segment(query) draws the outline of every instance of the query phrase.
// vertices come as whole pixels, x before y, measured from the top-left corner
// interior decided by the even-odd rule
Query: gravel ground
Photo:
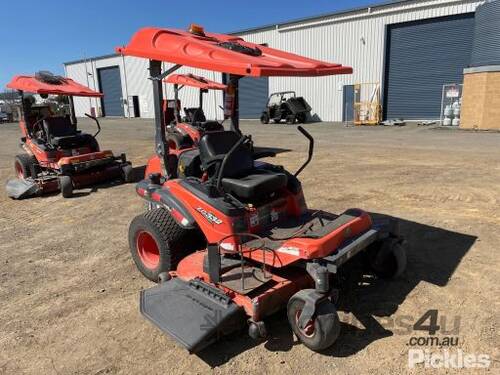
[[[426,336],[425,332],[410,330],[413,323],[429,309],[438,309],[440,328],[436,337],[457,336],[460,343],[449,351],[489,355],[492,360],[488,373],[498,373],[499,347],[499,263],[496,252],[500,242],[500,134],[424,128],[409,126],[401,128],[346,128],[338,124],[323,123],[306,125],[317,141],[315,158],[301,176],[309,207],[339,212],[353,206],[400,219],[403,233],[408,241],[408,268],[401,279],[388,283],[370,279],[351,293],[347,310],[341,313],[342,332],[334,347],[323,354],[313,353],[294,340],[283,312],[268,319],[269,339],[256,343],[243,334],[228,337],[199,355],[190,355],[140,316],[138,309],[138,291],[153,285],[139,274],[130,257],[127,242],[127,228],[132,218],[143,210],[143,201],[135,194],[133,185],[112,184],[82,191],[73,199],[64,199],[59,194],[16,202],[0,194],[0,373],[61,374],[203,373],[211,371],[218,374],[249,373],[303,373],[396,374],[421,372],[423,365],[408,369],[409,340],[414,336]],[[101,147],[126,154],[136,166],[144,165],[153,148],[153,128],[151,120],[102,120]],[[294,127],[243,122],[242,131],[253,134],[256,145],[287,148],[293,151],[278,155],[273,161],[294,171],[306,157],[307,143]],[[0,181],[13,177],[13,162],[20,134],[16,124],[0,124]],[[81,120],[82,129],[93,129],[89,121]],[[442,349],[424,346],[434,353]]]

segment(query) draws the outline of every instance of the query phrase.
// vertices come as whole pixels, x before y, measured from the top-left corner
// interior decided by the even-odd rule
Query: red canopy
[[[222,90],[227,90],[227,85],[217,82],[209,80],[203,77],[198,76],[191,74],[173,74],[169,76],[163,81],[173,84],[178,84],[192,87],[196,87],[201,89]]]
[[[43,82],[34,76],[22,76],[18,75],[13,77],[11,81],[7,85],[8,88],[19,90],[32,93],[43,94],[65,95],[70,96],[99,97],[103,96],[102,93],[94,91],[89,88],[78,83],[69,78],[61,78],[61,83],[53,84]]]
[[[329,63],[311,59],[264,46],[248,42],[239,37],[212,33],[205,33],[201,35],[182,30],[154,28],[144,28],[135,33],[127,46],[116,48],[116,51],[124,55],[129,55],[178,64],[198,68],[244,76],[320,76],[340,74],[352,74],[352,68],[333,63]]]

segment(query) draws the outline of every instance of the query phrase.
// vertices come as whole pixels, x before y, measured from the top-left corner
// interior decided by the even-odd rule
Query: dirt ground
[[[295,341],[282,312],[267,320],[270,336],[267,341],[255,342],[244,334],[231,336],[198,355],[190,355],[140,316],[138,309],[138,291],[151,285],[136,269],[129,254],[127,232],[130,219],[143,211],[143,202],[135,193],[133,184],[104,186],[83,190],[73,199],[65,199],[58,195],[15,202],[0,193],[0,373],[63,374],[205,373],[212,371],[217,374],[298,373],[398,374],[420,372],[424,364],[408,370],[409,339],[413,336],[426,336],[425,332],[404,329],[403,322],[410,326],[429,309],[438,309],[441,328],[436,337],[445,336],[444,328],[459,338],[459,345],[452,349],[474,354],[488,354],[492,361],[488,373],[499,373],[499,297],[500,191],[500,134],[411,127],[396,128],[346,128],[341,125],[323,123],[306,125],[317,140],[315,158],[301,176],[309,206],[335,212],[355,207],[398,218],[408,243],[408,268],[402,278],[393,282],[368,281],[351,293],[350,308],[341,314],[342,332],[334,347],[323,354],[313,353]],[[151,120],[102,120],[101,144],[103,148],[126,153],[135,166],[144,165],[153,148],[153,129]],[[244,132],[253,134],[256,145],[281,147],[294,150],[278,155],[274,161],[294,171],[306,157],[307,143],[294,127],[246,122],[242,125]],[[13,177],[13,162],[20,134],[16,124],[2,124],[0,128],[0,181]],[[83,129],[92,129],[90,122],[81,119]],[[442,349],[423,346],[434,353]]]

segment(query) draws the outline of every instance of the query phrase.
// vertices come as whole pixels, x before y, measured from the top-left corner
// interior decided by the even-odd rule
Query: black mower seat
[[[227,161],[224,170],[221,182],[223,190],[228,193],[247,200],[255,199],[270,194],[287,185],[287,178],[286,174],[254,167],[254,160],[252,152],[247,145],[242,144],[232,155]],[[223,131],[204,134],[199,143],[200,157],[203,169],[208,171],[209,177],[217,177],[225,154],[227,154],[239,140],[240,136],[236,133],[231,131]]]
[[[210,121],[199,122],[199,121],[191,123],[192,126],[196,127],[205,131],[223,131],[224,129],[222,125],[222,124],[217,121],[213,121],[208,120]]]
[[[203,122],[207,121],[204,113],[203,109],[198,107],[193,107],[195,108],[184,108],[184,110],[186,117],[186,121],[190,123],[199,122]]]
[[[76,125],[72,124],[69,117],[65,116],[66,117],[48,117],[43,122],[44,129],[47,136],[48,143],[55,147],[67,149],[78,147],[88,146],[94,149],[98,148],[95,138],[91,135],[84,133],[82,133],[76,129]]]
[[[83,133],[73,136],[57,137],[53,137],[50,142],[54,147],[59,147],[63,149],[67,149],[79,147],[90,146],[94,151],[98,151],[95,148],[95,138],[88,134]]]
[[[244,199],[250,199],[268,194],[286,186],[287,182],[287,176],[282,173],[275,173],[270,171],[257,169],[250,174],[237,179],[233,178],[223,178],[221,182],[224,190],[228,193]]]

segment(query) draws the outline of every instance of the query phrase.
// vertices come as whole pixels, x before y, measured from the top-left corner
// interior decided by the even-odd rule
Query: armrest
[[[276,156],[276,152],[269,150],[263,150],[259,151],[254,151],[253,155],[253,159],[255,160],[267,157],[274,157]]]

